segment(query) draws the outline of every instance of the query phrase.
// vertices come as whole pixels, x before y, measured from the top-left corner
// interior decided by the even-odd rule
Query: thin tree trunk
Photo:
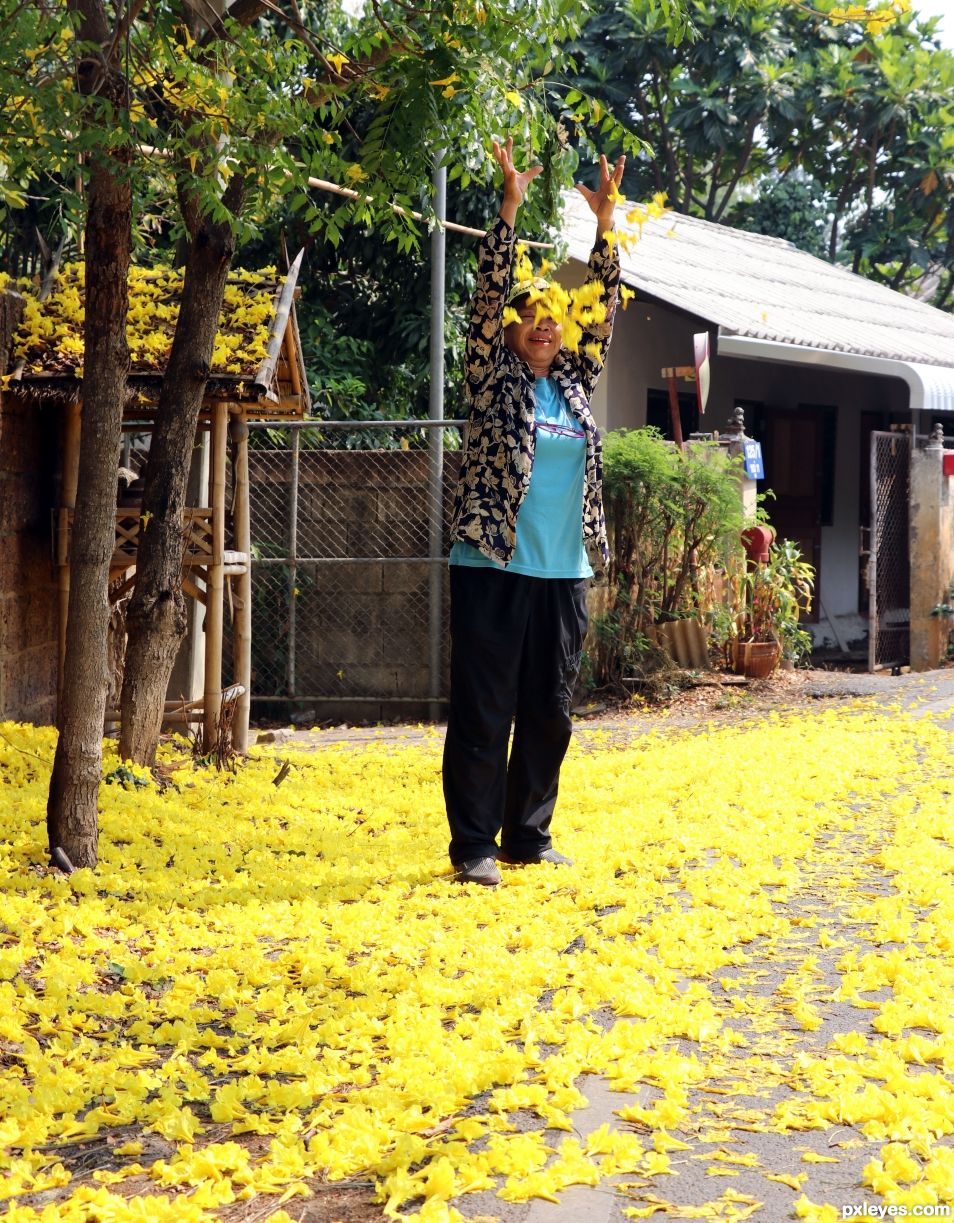
[[[661,95],[659,77],[654,64],[651,70],[652,91],[654,95],[659,126],[659,134],[666,167],[666,176],[668,195],[670,201],[673,206],[677,206],[678,186],[678,176],[675,156],[665,116],[663,101]],[[687,211],[690,202],[687,198],[684,205]]]
[[[126,336],[132,205],[131,190],[124,153],[92,157],[85,230],[86,272],[83,397],[78,489],[73,521],[64,679],[56,713],[59,733],[48,797],[47,826],[50,851],[61,850],[75,868],[96,866],[98,839],[98,796],[102,767],[102,737],[108,685],[108,577],[115,536],[116,485],[129,360]],[[79,64],[78,79],[82,92],[109,96],[116,105],[125,105],[125,83],[120,74],[92,58]],[[98,0],[88,0],[76,6],[84,18],[79,38],[105,44],[110,31]]]
[[[745,146],[734,172],[725,190],[722,200],[713,213],[711,219],[717,222],[721,222],[726,210],[731,202],[736,188],[743,175],[748,168],[754,147],[754,141],[758,125],[756,120],[750,124],[747,134]]]
[[[149,766],[155,759],[169,679],[187,624],[186,599],[181,588],[181,565],[183,552],[182,517],[197,425],[210,369],[211,356],[234,246],[230,225],[202,220],[197,224],[186,264],[179,316],[158,405],[141,507],[144,523],[138,550],[136,585],[127,613],[128,638],[121,702],[120,755],[135,762]],[[242,188],[234,178],[226,194],[233,213],[241,206]]]
[[[936,308],[946,310],[948,302],[954,292],[954,272],[948,274],[946,285],[936,293],[933,304]]]

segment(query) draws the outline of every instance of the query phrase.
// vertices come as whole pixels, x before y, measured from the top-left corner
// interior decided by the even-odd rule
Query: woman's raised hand
[[[493,144],[493,156],[501,168],[503,175],[503,203],[499,212],[512,227],[514,223],[517,209],[523,201],[530,182],[542,172],[543,166],[535,165],[520,173],[515,169],[512,157],[513,141],[511,136],[503,146],[495,140]]]
[[[601,155],[599,164],[600,172],[599,186],[594,190],[581,183],[576,184],[576,188],[584,197],[597,218],[598,227],[601,232],[612,227],[614,220],[615,201],[622,178],[626,158],[622,154],[617,160],[611,173],[606,156]]]

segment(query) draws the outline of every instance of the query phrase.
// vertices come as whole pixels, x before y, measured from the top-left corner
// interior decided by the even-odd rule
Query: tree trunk
[[[211,356],[234,245],[230,226],[203,220],[196,228],[186,264],[178,322],[160,396],[143,492],[143,527],[138,548],[136,585],[127,613],[128,640],[121,702],[120,755],[137,763],[150,766],[154,760],[171,672],[187,625],[186,599],[181,588],[181,567],[183,552],[182,517],[198,419],[210,370]]]
[[[72,528],[65,664],[57,711],[58,736],[47,806],[47,826],[50,851],[61,850],[75,867],[96,866],[98,838],[98,796],[102,767],[102,738],[108,682],[108,575],[115,537],[116,486],[129,361],[126,333],[131,232],[132,196],[125,154],[92,156],[85,231],[86,271],[83,386],[78,488]],[[92,59],[81,61],[77,74],[81,91],[109,96],[116,105],[125,104],[125,85],[122,76]],[[79,38],[105,44],[109,31],[98,0],[79,6],[84,21]]]

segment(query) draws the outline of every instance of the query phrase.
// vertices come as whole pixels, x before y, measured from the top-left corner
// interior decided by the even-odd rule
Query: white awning
[[[923,364],[911,361],[824,349],[734,334],[725,334],[720,327],[718,338],[718,355],[791,364],[803,364],[839,370],[898,378],[906,382],[910,390],[910,409],[931,412],[954,412],[954,367]]]

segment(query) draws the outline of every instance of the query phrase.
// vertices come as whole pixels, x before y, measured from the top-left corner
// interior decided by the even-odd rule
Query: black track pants
[[[551,845],[549,829],[558,791],[559,771],[571,737],[570,699],[579,670],[587,620],[585,579],[543,579],[486,568],[451,565],[451,699],[443,762],[444,795],[451,833],[450,856],[454,864],[496,854],[498,832],[501,850],[515,859],[529,859]],[[515,731],[509,761],[506,754],[512,719]]]

